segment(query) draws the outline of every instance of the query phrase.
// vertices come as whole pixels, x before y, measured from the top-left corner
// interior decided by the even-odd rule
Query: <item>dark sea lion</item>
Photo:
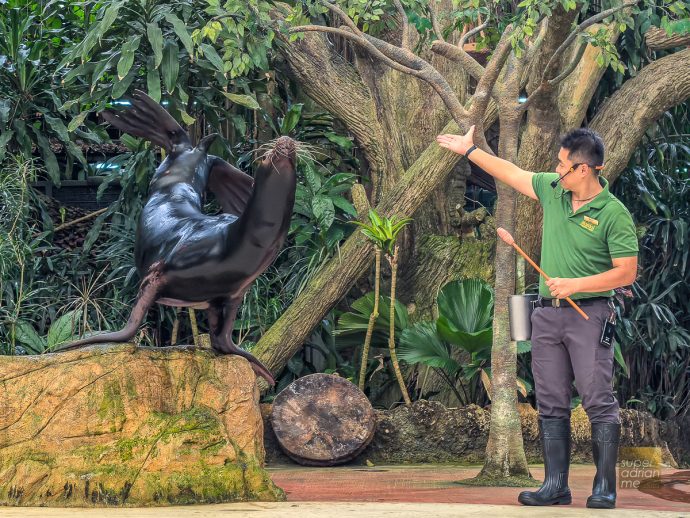
[[[281,137],[259,166],[254,179],[217,157],[207,154],[207,150],[216,135],[206,137],[193,147],[187,134],[163,108],[141,91],[134,91],[131,108],[119,113],[103,111],[103,118],[122,131],[151,141],[167,150],[167,156],[156,171],[150,183],[149,197],[139,219],[135,245],[135,263],[142,280],[136,302],[125,327],[119,331],[90,336],[62,347],[61,351],[96,343],[128,341],[133,337],[153,303],[207,309],[212,347],[220,353],[241,355],[250,361],[255,372],[274,385],[272,374],[256,358],[233,343],[232,332],[237,310],[247,289],[275,258],[284,242],[290,224],[296,189],[296,143],[288,137]],[[201,211],[207,189],[214,193],[225,213],[218,215],[206,215]]]

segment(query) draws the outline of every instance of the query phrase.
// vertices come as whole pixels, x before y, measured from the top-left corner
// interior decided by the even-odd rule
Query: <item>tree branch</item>
[[[669,36],[664,29],[653,27],[646,31],[644,35],[646,44],[650,50],[660,50],[690,45],[690,34],[678,34]]]
[[[436,36],[440,41],[445,42],[445,40],[436,15],[434,10],[428,5],[428,11],[432,25],[433,30]]]
[[[582,22],[563,42],[558,48],[547,63],[542,76],[542,82],[547,81],[552,68],[558,64],[558,60],[579,34],[591,26],[614,14],[618,11],[627,7],[631,7],[635,5],[635,3],[626,2],[616,7],[609,9],[591,17]]]
[[[636,76],[626,81],[620,89],[616,91],[591,122],[590,127],[601,134],[605,144],[606,153],[604,173],[609,181],[613,182],[627,165],[631,156],[645,132],[654,123],[670,108],[685,101],[690,98],[690,48],[661,58],[644,67]]]
[[[375,57],[392,68],[425,81],[439,94],[451,115],[458,124],[462,124],[467,119],[467,112],[460,102],[450,86],[440,73],[430,64],[407,49],[402,49],[377,38],[370,36],[359,31],[353,21],[337,6],[329,2],[323,1],[324,5],[343,19],[352,32],[334,28],[321,26],[303,26],[290,29],[291,33],[310,31],[326,32],[335,33],[355,43],[371,53]]]
[[[401,64],[393,60],[381,52],[364,37],[365,35],[360,36],[343,29],[325,26],[309,25],[296,27],[289,29],[289,33],[314,32],[329,33],[338,35],[353,42],[358,45],[363,47],[374,55],[378,59],[390,67],[403,73],[415,76],[420,78],[420,71]]]
[[[520,105],[519,110],[524,111],[528,109],[537,97],[541,95],[546,91],[551,89],[568,77],[576,68],[583,55],[587,47],[586,42],[582,42],[574,58],[559,75],[553,78],[549,78],[551,71],[558,63],[563,54],[570,46],[578,35],[591,26],[602,21],[616,12],[627,7],[635,5],[635,3],[625,2],[620,5],[597,14],[584,21],[573,31],[569,35],[556,50],[547,63],[542,74],[541,81],[538,87],[530,94],[525,102]]]
[[[432,52],[433,52],[459,64],[470,76],[476,80],[480,79],[484,73],[484,67],[478,62],[461,47],[442,41],[437,40],[432,43],[431,48]]]
[[[488,27],[489,23],[487,19],[487,21],[465,33],[460,39],[458,43],[458,47],[463,47],[467,40],[471,37]]]
[[[410,50],[409,31],[408,33],[409,26],[409,22],[408,17],[400,1],[401,0],[394,0],[395,5],[402,18],[402,37],[401,44],[402,48]]]
[[[486,111],[491,94],[497,79],[506,61],[512,50],[510,39],[512,32],[512,26],[509,25],[505,30],[493,54],[492,58],[487,65],[484,73],[480,79],[472,99],[472,105],[469,111],[470,119],[480,121]]]

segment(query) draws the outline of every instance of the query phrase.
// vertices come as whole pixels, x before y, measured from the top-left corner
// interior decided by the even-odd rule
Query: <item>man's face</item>
[[[587,173],[587,165],[583,164],[579,164],[574,162],[568,158],[569,151],[565,148],[561,147],[558,153],[558,164],[555,171],[560,175],[562,179],[560,183],[564,189],[569,190],[578,185],[583,180]]]

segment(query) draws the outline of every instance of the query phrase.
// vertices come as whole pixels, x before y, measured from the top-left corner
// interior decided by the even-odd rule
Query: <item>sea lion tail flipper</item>
[[[181,145],[187,150],[193,147],[186,132],[165,109],[142,91],[136,89],[130,101],[133,106],[120,112],[109,110],[101,112],[102,117],[108,122],[123,132],[146,139],[163,148],[170,154],[174,147]]]
[[[220,158],[209,156],[212,162],[207,185],[207,189],[213,193],[225,213],[233,214],[239,216],[243,213],[253,192],[254,183],[254,179]]]
[[[142,282],[139,294],[125,327],[118,331],[92,335],[77,341],[71,342],[55,349],[55,352],[62,352],[81,348],[92,344],[114,342],[126,342],[134,337],[139,327],[144,320],[149,309],[156,300],[162,284],[162,278],[157,270],[148,275]]]

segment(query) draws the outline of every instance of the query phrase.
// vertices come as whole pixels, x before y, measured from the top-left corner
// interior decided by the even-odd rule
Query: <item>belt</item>
[[[564,299],[552,299],[540,297],[534,302],[534,307],[570,307],[569,303]],[[609,297],[592,297],[584,299],[574,300],[572,301],[578,306],[586,306],[595,304],[604,301],[608,302],[612,299]]]

